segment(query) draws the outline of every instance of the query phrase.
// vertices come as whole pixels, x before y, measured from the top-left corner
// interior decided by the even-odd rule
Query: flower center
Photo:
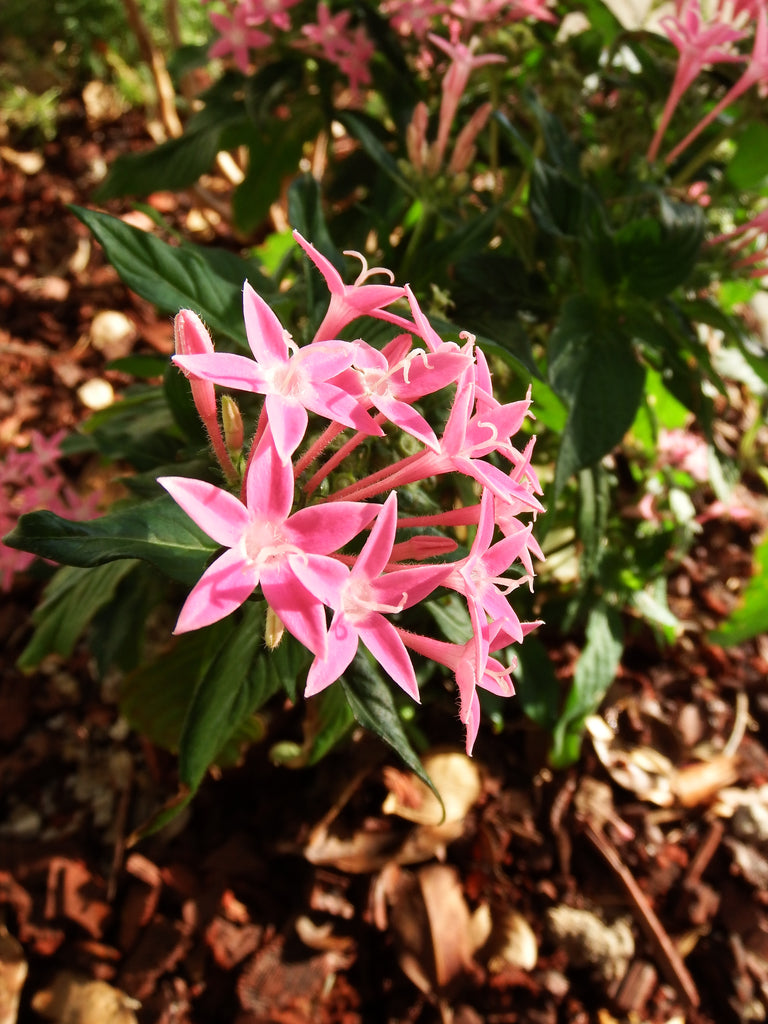
[[[352,624],[361,624],[373,614],[395,614],[403,609],[406,599],[406,592],[403,593],[400,602],[396,605],[389,605],[377,599],[375,588],[369,579],[350,577],[346,582],[341,594],[341,611]]]

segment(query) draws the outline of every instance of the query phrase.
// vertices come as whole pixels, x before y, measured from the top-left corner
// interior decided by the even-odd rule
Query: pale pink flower
[[[471,756],[478,733],[480,720],[480,705],[477,691],[478,687],[501,697],[513,697],[515,690],[510,674],[517,668],[517,658],[512,658],[509,668],[491,656],[490,652],[507,647],[513,640],[506,634],[501,623],[490,626],[487,637],[480,639],[478,657],[478,646],[475,636],[462,645],[439,640],[396,627],[405,646],[431,660],[447,667],[453,671],[459,693],[459,717],[466,730],[466,753]],[[525,623],[524,627],[535,628],[539,623]]]
[[[710,476],[708,446],[703,439],[683,429],[663,429],[659,431],[657,446],[658,455],[662,463],[682,470],[698,482],[706,482]]]
[[[326,653],[317,656],[309,670],[305,694],[309,696],[318,693],[337,679],[351,663],[360,639],[383,668],[406,693],[418,702],[420,698],[411,659],[396,629],[385,616],[397,613],[419,602],[436,588],[446,573],[445,565],[413,566],[381,574],[390,561],[397,525],[397,497],[393,492],[381,508],[369,537],[350,570],[340,563],[332,567],[294,559],[294,570],[307,587],[335,611],[329,628]]]
[[[670,16],[660,20],[661,26],[679,53],[677,69],[660,121],[647,153],[647,160],[655,160],[666,128],[682,96],[706,66],[722,62],[740,62],[743,58],[732,50],[732,44],[745,37],[745,33],[725,23],[717,22],[703,25],[700,8],[700,0],[687,0],[681,7],[679,18]]]
[[[436,19],[446,13],[450,7],[447,3],[430,0],[386,0],[381,5],[382,11],[398,33],[404,36],[412,36],[420,40],[424,38]]]
[[[362,26],[358,26],[347,36],[347,46],[345,50],[336,60],[338,68],[347,76],[351,92],[357,92],[361,85],[368,85],[371,81],[369,66],[375,51],[375,47]]]
[[[451,63],[443,79],[442,86],[442,94],[436,142],[430,158],[433,165],[429,168],[432,172],[443,163],[449,136],[460,100],[465,90],[473,70],[486,65],[506,62],[506,58],[499,54],[484,54],[477,56],[473,53],[479,40],[473,39],[469,46],[456,42],[450,42],[430,32],[428,38],[451,59]]]
[[[762,90],[768,81],[768,12],[763,4],[759,11],[752,53],[749,58],[746,70],[726,94],[693,129],[687,136],[672,149],[665,159],[668,164],[674,161],[680,153],[698,137],[701,133],[719,114],[753,86],[757,85]]]
[[[365,257],[357,252],[345,251],[345,255],[355,256],[362,262],[362,270],[352,285],[346,285],[334,265],[310,243],[302,237],[298,231],[294,231],[293,236],[321,273],[331,294],[329,307],[322,322],[316,332],[313,345],[323,340],[337,337],[343,328],[359,317],[367,315],[386,320],[408,330],[414,326],[403,317],[388,312],[385,307],[405,296],[405,289],[391,284],[366,284],[367,279],[374,274],[381,273],[388,275],[391,281],[395,278],[388,269],[375,267],[369,269]]]
[[[386,416],[387,420],[418,439],[431,448],[438,450],[438,441],[429,423],[413,407],[413,402],[426,395],[434,393],[454,382],[466,368],[472,357],[456,349],[446,348],[440,351],[427,353],[419,349],[413,350],[411,335],[400,335],[391,341],[380,351],[362,342],[357,342],[357,352],[354,363],[356,372],[348,371],[334,382],[344,384],[347,391],[354,394],[366,408],[373,406]]]
[[[521,526],[518,532],[492,544],[495,525],[493,496],[490,491],[484,489],[476,534],[468,557],[454,565],[444,581],[444,585],[459,592],[466,598],[476,642],[489,639],[489,621],[500,624],[513,641],[520,642],[523,638],[521,622],[504,595],[529,581],[526,577],[512,578],[503,575],[516,559],[527,552],[526,543],[531,533],[531,525]]]
[[[359,26],[353,31],[347,27],[352,13],[348,10],[342,11],[335,15],[331,14],[326,4],[320,2],[317,9],[317,22],[303,25],[301,30],[304,36],[320,50],[320,55],[329,62],[338,66],[350,79],[350,87],[355,91],[360,84],[366,84],[370,81],[369,62],[375,50],[363,27]]]
[[[280,457],[287,462],[302,440],[308,423],[307,409],[365,433],[380,434],[380,429],[351,395],[329,381],[351,365],[355,355],[355,346],[345,341],[326,341],[296,349],[274,312],[247,282],[244,287],[244,313],[247,337],[254,359],[230,353],[215,353],[204,355],[174,356],[172,361],[188,374],[223,386],[265,395],[265,408]]]
[[[292,27],[288,10],[298,4],[301,0],[240,0],[243,6],[247,8],[246,22],[250,25],[255,26],[269,22],[277,28],[283,31],[287,31]]]
[[[195,407],[207,432],[217,459],[228,480],[234,480],[237,474],[225,444],[218,418],[218,407],[213,384],[209,381],[190,376],[190,386]],[[213,343],[204,325],[198,316],[190,310],[182,310],[176,316],[174,322],[175,351],[177,355],[212,355],[214,351]]]
[[[294,480],[291,466],[280,458],[269,429],[265,430],[251,463],[246,480],[246,502],[207,482],[181,477],[162,477],[157,480],[205,534],[228,549],[211,564],[190,593],[180,613],[175,632],[181,633],[212,624],[238,609],[259,585],[264,597],[286,628],[312,652],[322,655],[326,649],[325,617],[320,599],[306,589],[294,570],[296,561],[313,567],[321,574],[332,570],[337,563],[324,557],[340,549],[373,520],[380,506],[353,502],[313,505],[290,514],[294,496]]]
[[[219,13],[211,13],[210,20],[214,27],[220,33],[220,38],[213,43],[208,52],[210,58],[220,58],[231,54],[236,65],[244,74],[248,73],[250,65],[250,50],[260,49],[272,43],[270,36],[249,24],[249,12],[246,4],[240,4],[234,8],[231,16]]]

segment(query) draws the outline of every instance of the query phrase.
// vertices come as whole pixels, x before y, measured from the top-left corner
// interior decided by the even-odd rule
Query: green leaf
[[[309,766],[315,764],[328,754],[349,731],[355,720],[343,687],[330,686],[316,698],[307,701],[305,708],[305,731],[307,735],[305,742],[305,749],[302,755],[302,763]]]
[[[300,162],[306,141],[316,137],[324,123],[318,103],[294,105],[291,116],[285,119],[274,117],[264,122],[264,130],[250,142],[248,168],[245,179],[237,188],[233,197],[233,213],[236,225],[244,232],[250,232],[259,227],[268,215],[270,206],[279,199],[285,180],[298,174]]]
[[[391,686],[365,653],[359,651],[353,663],[340,680],[353,714],[359,724],[378,736],[399,755],[402,760],[432,791],[442,804],[442,799],[410,744],[392,695]]]
[[[228,620],[230,631],[208,668],[199,679],[186,714],[179,743],[179,772],[181,781],[195,792],[208,769],[235,729],[252,709],[259,696],[249,685],[252,662],[263,643],[263,628],[264,606],[262,602],[245,604],[238,616],[231,616]]]
[[[768,126],[753,119],[738,136],[736,152],[726,166],[726,176],[735,189],[741,192],[748,192],[761,190],[768,186]]]
[[[650,299],[657,299],[666,295],[687,279],[696,265],[704,235],[705,221],[699,206],[676,202],[661,195],[660,200],[660,219],[644,218],[632,221],[614,233],[614,242],[625,285],[629,292]]]
[[[191,585],[196,582],[217,546],[181,509],[169,496],[162,496],[154,500],[113,512],[92,521],[80,522],[70,521],[48,511],[34,512],[21,516],[14,531],[4,539],[7,545],[71,566],[91,567],[125,558],[139,558],[152,564],[170,577]]]
[[[213,333],[231,338],[243,347],[247,345],[242,312],[242,288],[247,279],[261,295],[268,299],[274,292],[274,285],[260,271],[257,265],[226,251],[184,243],[174,247],[152,235],[126,224],[118,218],[97,211],[71,206],[72,211],[91,231],[102,246],[124,283],[164,312],[175,314],[179,309],[188,308],[199,314]]]
[[[187,131],[179,137],[171,139],[146,152],[122,154],[115,159],[106,178],[94,194],[95,201],[100,203],[110,199],[126,196],[146,196],[158,190],[180,191],[192,185],[204,174],[210,170],[220,148],[222,125],[209,125],[205,130]]]
[[[177,753],[184,720],[198,681],[229,634],[232,625],[226,620],[174,639],[170,648],[148,664],[141,665],[125,677],[122,684],[119,704],[121,712],[134,729],[158,746]]]
[[[47,655],[56,654],[63,658],[70,656],[77,641],[99,610],[110,602],[119,584],[137,565],[135,561],[127,560],[121,563],[113,563],[89,569],[65,567],[58,570],[44,591],[43,600],[31,615],[36,630],[16,663],[21,671],[34,669]]]
[[[466,602],[461,600],[456,594],[451,594],[443,598],[424,602],[424,606],[433,618],[447,641],[458,644],[465,644],[473,635],[472,626]]]
[[[550,760],[553,767],[560,768],[575,762],[578,758],[586,717],[596,712],[617,672],[623,649],[623,633],[621,619],[617,611],[604,603],[599,603],[591,611],[587,625],[585,646],[577,662],[572,686],[554,731]]]
[[[537,637],[529,636],[515,651],[518,661],[518,667],[514,674],[515,695],[526,715],[549,733],[556,726],[561,693],[561,688],[545,646]]]
[[[645,372],[636,357],[630,340],[611,317],[610,311],[605,311],[588,296],[576,294],[565,301],[560,319],[551,337],[548,355],[548,372],[550,384],[569,406],[568,419],[563,433],[555,480],[556,491],[560,491],[572,474],[598,461],[619,443],[635,418],[642,397]]]
[[[374,132],[380,128],[379,122],[372,118],[367,118],[361,114],[348,111],[337,112],[338,119],[352,136],[357,139],[376,165],[394,181],[402,192],[415,198],[417,194],[412,184],[401,172],[397,162]]]
[[[288,219],[293,229],[297,231],[330,261],[334,264],[339,273],[343,273],[345,268],[342,258],[329,233],[322,207],[322,200],[319,182],[308,173],[295,179],[290,185],[288,191]],[[306,264],[312,266],[307,257]]]
[[[731,647],[764,633],[768,632],[768,537],[754,551],[754,569],[740,602],[720,628],[711,632],[707,638],[712,642],[727,647]]]

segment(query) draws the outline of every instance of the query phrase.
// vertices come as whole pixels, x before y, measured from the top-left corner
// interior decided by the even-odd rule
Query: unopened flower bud
[[[236,460],[242,449],[244,438],[244,430],[242,416],[236,402],[228,395],[223,395],[221,409],[225,442],[228,450],[233,459]]]
[[[267,647],[272,650],[276,649],[279,645],[282,639],[285,629],[284,624],[269,604],[267,610],[264,636]]]

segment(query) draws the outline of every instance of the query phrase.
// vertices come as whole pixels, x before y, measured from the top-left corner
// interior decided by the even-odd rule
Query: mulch
[[[384,800],[418,813],[420,791],[376,740],[361,733],[312,770],[270,764],[267,743],[254,746],[239,766],[209,777],[192,805],[162,831],[133,843],[132,836],[177,789],[175,759],[131,733],[117,710],[118,679],[98,680],[86,647],[25,677],[13,664],[29,637],[40,584],[30,576],[0,598],[0,1016],[28,964],[17,1020],[153,1024],[370,1024],[620,1022],[715,1024],[766,1019],[768,998],[768,637],[725,651],[705,636],[731,609],[750,574],[750,547],[768,522],[764,500],[755,496],[751,520],[711,520],[670,582],[670,606],[688,625],[681,639],[664,649],[639,626],[577,766],[555,773],[546,764],[546,738],[521,718],[512,718],[502,736],[482,729],[473,763],[462,756],[459,722],[443,711],[423,727],[453,758],[446,794],[472,794],[455,819],[440,825],[382,811]],[[88,203],[101,167],[116,151],[147,144],[142,117],[132,112],[94,130],[75,103],[57,140],[41,147],[38,168],[18,151],[0,147],[0,449],[24,444],[31,429],[73,428],[87,413],[77,388],[94,377],[107,379],[118,393],[127,381],[89,341],[90,322],[100,310],[118,310],[135,324],[134,351],[168,351],[171,325],[123,286],[66,204]],[[152,201],[180,225],[188,224],[192,199],[157,196]],[[564,682],[571,675],[579,646],[565,643],[551,652]]]

